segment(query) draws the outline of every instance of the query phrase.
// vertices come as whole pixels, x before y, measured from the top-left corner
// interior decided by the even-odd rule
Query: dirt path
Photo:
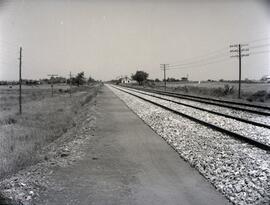
[[[80,204],[119,205],[136,204],[141,205],[145,204],[166,205],[172,204],[195,205],[216,205],[229,204],[226,199],[211,186],[196,170],[192,168],[178,156],[178,154],[146,125],[133,113],[105,86],[97,98],[97,126],[96,133],[87,146],[87,154],[83,159],[68,167],[58,167],[50,177],[62,188],[58,190],[52,189],[40,193],[40,197],[34,204]]]

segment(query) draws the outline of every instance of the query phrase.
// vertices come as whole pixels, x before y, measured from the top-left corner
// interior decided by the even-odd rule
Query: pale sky
[[[112,0],[19,0],[0,0],[0,80],[16,80],[18,76],[18,66],[19,46],[23,46],[23,78],[45,78],[52,73],[67,77],[70,71],[74,74],[84,70],[86,74],[100,80],[109,80],[121,75],[130,75],[138,70],[143,70],[149,73],[150,78],[162,78],[163,74],[160,68],[160,63],[167,63],[173,65],[181,65],[178,69],[168,70],[167,75],[171,77],[179,78],[188,74],[191,80],[224,79],[238,79],[238,61],[229,57],[229,44],[247,43],[250,48],[250,56],[243,58],[243,78],[258,79],[270,72],[270,9],[265,1],[261,0]]]

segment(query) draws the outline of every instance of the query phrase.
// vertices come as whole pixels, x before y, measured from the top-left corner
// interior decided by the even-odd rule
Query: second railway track
[[[172,105],[167,106],[165,101],[169,103],[173,103],[173,105],[182,105],[178,102],[174,102],[173,100],[169,100],[161,97],[154,96],[150,94],[145,93],[141,93],[137,90],[131,90],[126,88],[124,89],[120,87],[113,86],[117,89],[141,99],[145,101],[177,114],[203,125],[231,136],[237,139],[262,149],[265,150],[270,151],[270,141],[268,133],[270,133],[269,125],[259,123],[235,117],[223,115],[223,114],[213,112],[209,112],[212,114],[219,115],[222,117],[232,118],[229,120],[235,120],[236,125],[238,130],[242,131],[246,128],[239,127],[239,122],[242,123],[250,124],[248,128],[252,128],[250,132],[255,132],[250,137],[247,131],[243,132],[246,134],[241,134],[241,132],[233,130],[237,128],[229,129],[223,127],[225,126],[219,126],[216,122],[211,123],[206,120],[204,120],[181,111],[172,107]],[[254,136],[257,135],[261,135],[261,133],[257,133],[256,129],[263,129],[265,133],[260,136]],[[208,112],[201,108],[196,108],[189,105],[190,109],[195,109],[199,110],[203,112]],[[157,102],[157,100],[164,101],[165,103]],[[251,125],[255,127],[250,127]],[[184,106],[187,106],[185,105],[181,104]]]
[[[164,100],[177,104],[203,111],[210,113],[228,118],[229,118],[240,121],[246,123],[265,128],[270,129],[270,125],[266,123],[256,122],[258,121],[253,121],[249,119],[243,118],[237,116],[224,113],[208,109],[203,108],[198,106],[190,105],[192,104],[185,103],[171,99],[166,98],[165,99],[166,95],[154,94],[150,92],[148,92],[138,91],[140,93],[156,98],[163,100]],[[133,91],[137,92],[136,90],[130,89],[131,88],[127,89]]]
[[[270,116],[270,107],[265,106],[255,105],[247,103],[234,102],[234,101],[216,99],[203,97],[189,95],[171,92],[158,90],[149,89],[132,87],[132,89],[134,89],[148,92],[155,93],[172,97],[193,101],[210,105],[213,105],[227,108],[242,111],[260,115],[265,116]],[[129,88],[131,87],[126,87]]]

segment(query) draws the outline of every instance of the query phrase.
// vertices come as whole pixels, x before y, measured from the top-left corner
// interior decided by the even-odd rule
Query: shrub
[[[235,93],[234,92],[234,86],[230,86],[229,84],[225,84],[224,87],[224,94],[227,95]]]
[[[265,102],[265,100],[269,99],[269,97],[270,93],[269,92],[268,94],[266,90],[261,90],[259,91],[258,91],[252,95],[247,98],[247,100],[251,102],[254,101]]]

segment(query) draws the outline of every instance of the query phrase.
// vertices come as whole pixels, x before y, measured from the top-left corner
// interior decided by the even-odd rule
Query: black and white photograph
[[[270,0],[0,0],[0,205],[270,205]]]

